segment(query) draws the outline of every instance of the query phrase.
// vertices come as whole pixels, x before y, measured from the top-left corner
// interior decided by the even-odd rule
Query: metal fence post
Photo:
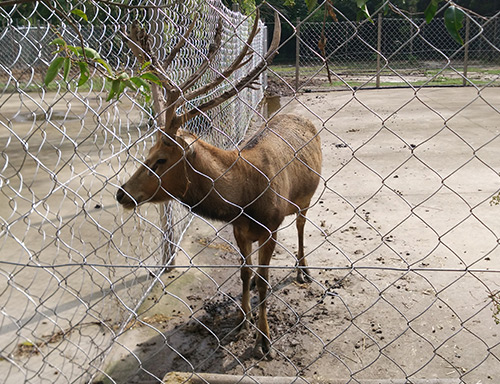
[[[160,219],[162,231],[161,245],[160,250],[161,254],[161,258],[160,265],[161,263],[160,271],[164,269],[165,272],[170,272],[175,264],[176,248],[175,234],[174,232],[172,218],[174,216],[172,203],[165,203],[160,205]]]
[[[381,48],[382,34],[382,15],[380,12],[378,15],[378,21],[377,42],[377,60],[376,67],[377,65],[376,72],[376,88],[380,88],[380,81],[381,59],[381,52],[382,46]]]
[[[465,42],[464,43],[464,53],[463,74],[463,86],[467,86],[467,77],[468,67],[469,45],[470,25],[470,18],[466,16]]]
[[[296,61],[295,82],[295,91],[297,92],[299,88],[300,67],[300,17],[298,17],[296,23]]]
[[[499,45],[497,44],[498,38],[498,18],[495,18],[494,22],[493,37],[493,43],[494,47],[497,47]],[[488,58],[491,60],[493,60],[495,56],[495,51],[496,50],[492,49],[489,51],[491,52],[491,56]]]

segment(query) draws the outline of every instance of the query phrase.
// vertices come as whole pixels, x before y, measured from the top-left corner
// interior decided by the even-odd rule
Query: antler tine
[[[144,62],[144,54],[146,53],[144,49],[144,32],[137,21],[138,20],[134,20],[130,28],[130,32],[127,32],[126,26],[123,26],[123,29],[121,31],[122,39],[132,52],[134,56],[138,59],[141,64]]]
[[[221,17],[219,20],[216,30],[214,41],[209,47],[207,58],[199,68],[179,87],[183,92],[187,91],[190,88],[199,80],[209,67],[216,55],[221,45],[222,37],[222,31],[223,27]]]
[[[267,52],[257,66],[252,69],[248,74],[237,82],[233,87],[217,97],[205,103],[186,112],[178,118],[182,121],[188,121],[201,113],[211,109],[219,105],[232,97],[245,88],[252,88],[255,84],[257,78],[266,68],[270,62],[278,52],[277,48],[279,47],[281,35],[281,24],[278,13],[275,11],[275,28],[272,41]]]
[[[175,46],[163,62],[163,66],[166,70],[168,67],[172,62],[175,58],[178,53],[182,48],[185,44],[187,40],[192,32],[195,26],[196,22],[198,18],[198,12],[194,17],[188,28],[184,34],[179,40]]]
[[[206,93],[220,84],[225,80],[226,80],[238,69],[248,61],[242,64],[243,60],[247,55],[253,41],[259,30],[258,26],[260,13],[259,8],[256,9],[255,20],[251,32],[239,55],[235,59],[231,65],[218,76],[210,83],[195,90],[184,97],[184,101],[193,99],[197,97]]]
[[[269,48],[265,56],[264,57],[265,60],[272,60],[274,57],[278,52],[278,48],[280,43],[281,35],[281,24],[278,13],[276,11],[274,14],[274,20],[275,26],[273,34],[273,38]]]
[[[173,137],[181,124],[176,113],[177,104],[181,91],[178,87],[171,83],[166,76],[167,81],[163,81],[164,86],[163,87],[166,96],[165,107],[162,112],[164,115],[164,127],[158,132],[158,136],[165,132],[169,136]],[[186,43],[195,26],[198,16],[198,12],[194,17],[188,28],[168,55],[162,64],[162,69],[166,71],[177,55]]]

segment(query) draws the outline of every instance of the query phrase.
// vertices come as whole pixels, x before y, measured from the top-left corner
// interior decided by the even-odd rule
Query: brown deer
[[[306,216],[312,197],[319,183],[322,159],[320,139],[314,125],[306,119],[292,115],[278,115],[272,118],[251,138],[239,148],[224,151],[179,128],[185,122],[230,98],[242,89],[253,85],[256,79],[276,52],[280,38],[280,24],[277,15],[273,40],[263,60],[242,79],[220,96],[199,106],[179,113],[179,109],[187,101],[212,89],[243,65],[250,46],[258,28],[258,11],[253,28],[245,46],[234,62],[211,83],[193,91],[187,92],[210,66],[206,63],[177,88],[164,76],[162,80],[166,95],[164,128],[160,131],[156,144],[151,148],[146,160],[133,175],[118,191],[116,197],[119,203],[129,209],[146,202],[159,203],[174,199],[181,201],[195,213],[206,218],[227,222],[233,225],[234,236],[242,256],[241,278],[243,283],[242,304],[240,315],[240,328],[247,328],[252,316],[250,301],[252,243],[258,241],[258,265],[255,280],[259,296],[258,331],[254,354],[258,357],[271,357],[271,342],[266,310],[266,301],[269,282],[269,265],[276,243],[277,231],[286,215],[297,214],[296,225],[298,233],[298,254],[299,268],[296,276],[300,282],[311,281],[305,258],[303,241]],[[149,56],[147,40],[128,36],[141,50],[141,55]],[[220,44],[220,22],[213,45],[209,49],[208,60],[212,60]],[[187,37],[187,33],[172,51],[174,56]],[[152,58],[158,74],[162,74],[163,69]],[[174,57],[168,57],[167,62],[171,62]]]

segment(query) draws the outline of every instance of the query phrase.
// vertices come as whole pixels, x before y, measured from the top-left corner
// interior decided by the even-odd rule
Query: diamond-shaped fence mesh
[[[197,25],[172,65],[169,75],[176,85],[191,75],[206,59],[220,17],[223,21],[222,48],[200,83],[209,83],[231,63],[245,44],[253,19],[227,9],[218,0],[152,1],[119,6],[106,2],[76,2],[71,7],[84,10],[89,20],[70,25],[66,17],[37,2],[1,8],[0,54],[0,186],[0,377],[3,382],[48,383],[444,383],[496,383],[500,377],[500,247],[499,243],[500,121],[498,14],[489,18],[467,13],[463,47],[452,40],[439,18],[428,24],[392,6],[388,14],[372,15],[374,23],[349,21],[336,9],[337,23],[299,22],[299,80],[284,64],[269,67],[268,91],[282,96],[263,98],[263,86],[242,90],[236,97],[186,123],[183,127],[224,151],[211,158],[201,152],[201,141],[193,143],[193,163],[185,162],[199,176],[206,175],[196,167],[220,168],[220,159],[232,159],[209,184],[209,190],[229,207],[235,206],[227,191],[250,191],[265,179],[263,193],[278,197],[258,212],[250,211],[255,200],[238,208],[242,213],[228,222],[206,219],[181,196],[166,205],[146,203],[127,212],[116,201],[117,190],[145,160],[159,130],[152,110],[139,93],[125,91],[118,101],[105,101],[111,86],[95,71],[86,85],[76,88],[79,74],[74,67],[67,82],[60,76],[48,87],[42,83],[55,48],[49,44],[57,35],[77,46],[81,37],[116,69],[133,73],[140,66],[121,35],[136,20],[153,36],[152,46],[160,60],[166,56],[198,13]],[[231,230],[240,217],[250,217],[256,229],[279,213],[281,200],[297,201],[286,195],[282,180],[299,191],[307,188],[303,174],[291,173],[306,151],[294,118],[281,128],[273,125],[272,114],[294,114],[309,119],[320,133],[323,162],[319,185],[307,211],[304,244],[311,282],[297,282],[298,253],[295,215],[288,216],[276,231],[276,247],[269,267],[258,256],[267,245],[253,246],[254,265],[243,264],[261,276],[269,270],[265,300],[270,330],[270,353],[262,357],[253,348],[262,333],[259,293],[250,291],[253,320],[242,315],[242,256]],[[253,60],[209,94],[192,101],[196,106],[222,95],[259,62],[267,48],[263,27],[253,42]],[[242,145],[248,127],[251,133],[265,121],[273,129]],[[248,154],[251,150],[269,165],[257,170]],[[275,176],[264,173],[285,161]],[[324,28],[325,52],[317,47]],[[215,216],[221,206],[212,206],[208,216]],[[261,146],[272,136],[275,147]],[[282,24],[296,25],[281,14]],[[335,84],[329,85],[327,63]],[[400,88],[383,89],[387,82]],[[264,279],[254,281],[261,291]],[[381,89],[373,89],[378,75]],[[456,87],[430,87],[439,83]]]
[[[337,12],[338,22],[328,22],[310,21],[315,13],[303,21],[294,21],[295,28],[299,31],[297,62],[300,77],[296,83],[308,88],[323,87],[341,87],[347,83],[351,86],[368,85],[372,86],[445,85],[462,85],[464,81],[482,85],[491,81],[497,73],[500,57],[498,49],[500,34],[498,17],[484,17],[477,15],[471,15],[467,18],[461,31],[462,38],[468,38],[468,44],[462,46],[447,32],[443,17],[435,17],[428,25],[422,15],[413,17],[393,8],[393,12],[386,13],[380,12],[374,15],[373,22],[347,20],[341,12]],[[329,70],[331,79],[326,80]],[[323,50],[321,43],[325,41]]]

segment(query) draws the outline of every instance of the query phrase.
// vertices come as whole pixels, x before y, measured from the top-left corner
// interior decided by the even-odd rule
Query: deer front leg
[[[251,265],[251,260],[252,242],[249,240],[245,231],[240,228],[234,227],[233,231],[234,233],[235,239],[242,255],[242,264],[240,274],[243,286],[242,295],[242,309],[239,313],[238,319],[239,323],[239,330],[249,328],[249,323],[252,319],[250,300],[250,291],[252,276],[252,271],[249,265]]]
[[[312,280],[309,269],[308,270],[304,252],[304,228],[306,220],[306,217],[305,217],[307,210],[305,210],[298,213],[296,221],[296,225],[298,234],[298,249],[297,258],[299,262],[299,266],[304,268],[299,268],[297,271],[297,281],[302,284],[311,282]]]
[[[269,283],[269,268],[266,268],[269,264],[276,245],[276,234],[274,231],[271,238],[268,237],[264,240],[259,240],[259,267],[256,274],[256,281],[259,297],[259,315],[257,337],[254,349],[254,356],[260,359],[264,357],[271,360],[273,357],[271,346],[270,332],[267,317],[267,310],[266,305],[267,295],[267,291]]]

